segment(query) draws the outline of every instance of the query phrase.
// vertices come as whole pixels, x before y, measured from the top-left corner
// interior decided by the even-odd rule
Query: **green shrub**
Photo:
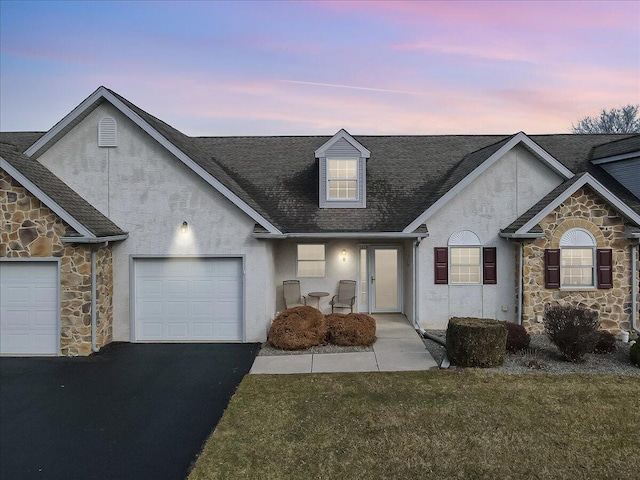
[[[580,362],[584,360],[584,355],[592,351],[600,338],[598,333],[599,325],[598,313],[591,310],[569,306],[552,306],[545,309],[544,320],[545,332],[553,343],[557,346],[565,359],[571,362]]]
[[[333,344],[343,346],[370,346],[376,341],[376,323],[374,318],[368,315],[356,313],[345,314],[335,313],[326,315],[327,329],[327,341]]]
[[[521,351],[529,347],[530,341],[530,335],[522,325],[510,322],[504,322],[507,329],[507,333],[506,350],[512,353]]]
[[[455,317],[450,319],[447,330],[446,339],[446,349],[448,357],[453,364],[462,367],[492,367],[501,365],[504,361],[507,337],[507,328],[504,323],[494,320],[474,318],[461,318]]]
[[[269,331],[268,337],[268,341],[276,348],[284,350],[297,350],[306,349],[323,343],[327,333],[327,329],[325,317],[319,310],[309,306],[301,306],[285,310],[274,320]]]
[[[601,330],[598,332],[599,338],[592,352],[592,353],[601,354],[612,353],[616,348],[616,340],[615,336],[611,333],[605,330]]]
[[[630,360],[632,364],[638,366],[640,369],[640,342],[636,342],[631,346],[630,351]]]

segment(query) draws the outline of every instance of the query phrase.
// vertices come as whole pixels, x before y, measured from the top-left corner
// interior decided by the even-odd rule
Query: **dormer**
[[[342,129],[329,140],[315,151],[315,156],[319,161],[319,208],[366,208],[366,161],[370,156],[370,151],[357,141],[346,131],[346,130]]]

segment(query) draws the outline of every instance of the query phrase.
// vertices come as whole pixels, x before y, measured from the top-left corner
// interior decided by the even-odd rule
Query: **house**
[[[340,279],[357,280],[357,310],[367,312],[402,312],[418,328],[444,328],[451,316],[477,316],[522,323],[529,331],[538,332],[546,304],[580,305],[599,310],[602,327],[614,333],[639,327],[640,135],[525,135],[353,136],[341,129],[334,136],[262,137],[188,137],[105,87],[100,87],[47,132],[7,132],[0,134],[0,207],[2,215],[0,258],[1,353],[86,355],[113,340],[137,342],[264,341],[272,317],[283,308],[282,281],[299,278],[303,294],[319,290],[334,294]],[[328,298],[320,298],[317,305],[327,312]]]

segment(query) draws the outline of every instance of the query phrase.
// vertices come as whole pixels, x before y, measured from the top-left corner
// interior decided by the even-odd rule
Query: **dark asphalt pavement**
[[[71,358],[0,358],[0,479],[184,479],[207,437],[217,424],[237,386],[250,369],[260,344],[147,344],[113,343],[91,357]]]

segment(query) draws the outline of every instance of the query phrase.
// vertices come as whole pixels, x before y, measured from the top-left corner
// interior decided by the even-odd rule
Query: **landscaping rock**
[[[326,316],[327,326],[327,341],[333,344],[343,346],[370,346],[376,341],[376,323],[374,318],[368,315],[356,313],[344,314],[334,313]]]
[[[306,349],[323,343],[327,333],[327,327],[325,317],[319,310],[309,306],[301,306],[285,310],[274,320],[269,331],[268,340],[274,347],[284,350],[295,350]]]

